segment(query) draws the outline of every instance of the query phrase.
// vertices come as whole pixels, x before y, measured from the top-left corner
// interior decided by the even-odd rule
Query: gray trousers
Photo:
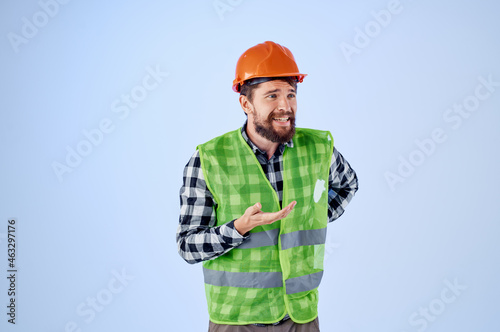
[[[319,325],[319,321],[317,317],[316,319],[310,322],[305,324],[301,324],[295,323],[290,319],[286,320],[286,321],[279,325],[274,326],[270,325],[263,327],[252,325],[224,325],[216,324],[210,321],[209,324],[209,332],[320,332]]]

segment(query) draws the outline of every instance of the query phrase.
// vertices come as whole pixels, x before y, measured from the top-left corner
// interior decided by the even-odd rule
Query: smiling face
[[[281,80],[274,80],[262,83],[253,91],[253,95],[252,102],[246,100],[242,105],[248,116],[248,130],[253,130],[264,139],[274,143],[285,143],[289,141],[295,133],[295,116],[297,108],[296,96],[296,92],[294,88],[286,82]]]

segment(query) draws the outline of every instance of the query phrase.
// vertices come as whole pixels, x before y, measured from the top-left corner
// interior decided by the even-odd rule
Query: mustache
[[[290,120],[295,120],[295,116],[294,116],[293,112],[284,112],[282,113],[273,111],[273,112],[270,113],[268,117],[268,120],[272,120],[273,118],[277,118],[290,117]]]

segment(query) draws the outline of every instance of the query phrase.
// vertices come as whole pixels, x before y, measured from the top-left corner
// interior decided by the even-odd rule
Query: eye
[[[288,95],[288,98],[295,98],[295,94],[292,93]]]
[[[270,98],[274,98],[272,99],[276,98],[276,94],[271,94],[266,97]]]

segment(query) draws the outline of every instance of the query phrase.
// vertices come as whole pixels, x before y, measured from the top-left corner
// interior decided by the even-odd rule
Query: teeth
[[[289,117],[285,118],[274,118],[272,119],[280,122],[285,122],[289,120]]]

